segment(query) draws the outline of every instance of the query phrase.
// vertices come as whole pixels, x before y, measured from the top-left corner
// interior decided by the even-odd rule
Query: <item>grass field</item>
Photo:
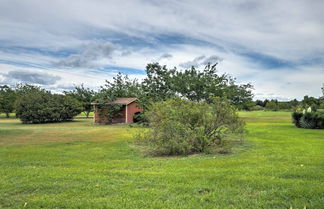
[[[134,129],[119,125],[112,126],[92,125],[92,120],[81,119],[74,122],[36,125],[24,125],[15,119],[0,119],[0,208],[143,208],[254,208],[314,208],[319,209],[324,207],[324,130],[313,130],[297,129],[290,123],[290,112],[243,112],[239,114],[247,121],[248,134],[245,144],[230,155],[195,155],[187,157],[143,157],[138,150],[131,145],[131,133]]]

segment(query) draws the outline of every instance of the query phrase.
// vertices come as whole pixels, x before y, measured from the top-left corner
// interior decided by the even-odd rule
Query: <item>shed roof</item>
[[[110,104],[123,104],[127,105],[139,99],[135,98],[118,98],[114,101],[109,103]]]
[[[131,97],[133,98],[118,98],[115,100],[111,102],[107,103],[108,104],[120,104],[127,105],[133,102],[138,100],[139,99],[135,98]],[[94,103],[90,103],[94,105],[99,104],[94,102],[92,102]]]

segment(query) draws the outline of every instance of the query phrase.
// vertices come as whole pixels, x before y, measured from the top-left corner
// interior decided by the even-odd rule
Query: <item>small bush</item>
[[[295,112],[293,112],[292,115],[292,121],[295,125],[296,127],[300,127],[300,120],[303,115],[303,113]]]
[[[254,111],[260,111],[265,109],[265,108],[259,105],[256,105],[254,106],[249,110]]]
[[[24,123],[38,123],[57,122],[68,121],[74,119],[72,118],[82,111],[82,108],[78,101],[68,96],[53,94],[47,91],[40,89],[34,89],[34,90],[27,92],[20,96],[16,103],[16,116]]]
[[[243,134],[245,124],[238,116],[234,108],[225,101],[216,98],[212,104],[208,104],[204,102],[198,103],[186,100],[176,99],[178,100],[171,100],[155,103],[146,114],[150,124],[150,129],[144,134],[138,137],[141,141],[149,145],[149,149],[153,155],[186,155],[194,153],[205,152],[209,150],[213,147],[221,146],[225,137],[232,133]]]
[[[308,112],[302,113],[298,112],[294,112],[293,114],[292,112],[292,120],[296,127],[300,128],[313,129],[324,129],[324,113],[320,112]]]

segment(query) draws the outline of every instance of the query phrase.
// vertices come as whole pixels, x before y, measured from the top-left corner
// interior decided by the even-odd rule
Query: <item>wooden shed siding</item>
[[[127,105],[124,105],[121,111],[122,115],[116,118],[113,118],[112,122],[113,124],[118,123],[132,123],[134,122],[133,119],[134,114],[138,112],[142,112],[142,107],[138,105],[138,102],[136,101],[133,102]],[[107,117],[106,116],[108,109],[106,109],[100,110],[96,104],[94,107],[94,123],[104,124],[108,124],[109,122]],[[127,113],[127,118],[126,115],[126,111]],[[127,107],[127,112],[126,110]]]
[[[142,112],[142,107],[138,105],[138,102],[134,101],[136,102],[133,102],[127,105],[127,119],[126,123],[133,123],[133,118],[134,114],[138,112]]]

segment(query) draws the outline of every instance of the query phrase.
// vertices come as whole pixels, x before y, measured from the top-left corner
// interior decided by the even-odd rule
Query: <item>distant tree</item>
[[[299,103],[297,99],[296,99],[289,101],[290,105],[290,108],[293,108],[299,105]]]
[[[255,106],[256,105],[263,107],[264,107],[264,102],[261,100],[256,100],[255,102]]]
[[[267,103],[265,107],[267,110],[277,111],[279,109],[278,102],[277,100],[272,100],[268,102]]]
[[[9,113],[12,113],[14,110],[14,105],[16,98],[16,94],[14,90],[10,87],[6,85],[2,85],[4,86],[0,86],[0,112],[1,112],[5,113],[7,118],[9,118]]]
[[[271,101],[267,100],[269,99],[265,99],[263,102],[263,107],[266,107],[266,104]]]
[[[291,107],[290,102],[280,101],[278,101],[277,105],[278,103],[278,109],[282,110],[286,110],[291,109]]]
[[[88,118],[91,111],[92,111],[92,107],[91,102],[93,102],[95,96],[95,92],[87,87],[86,89],[82,83],[80,86],[75,86],[75,88],[71,91],[64,91],[65,95],[72,97],[79,101],[82,106],[82,111],[85,113],[86,117],[87,118]]]
[[[318,109],[320,104],[320,103],[319,99],[312,97],[310,97],[306,95],[301,102],[302,106],[305,108],[311,107],[314,110]]]

